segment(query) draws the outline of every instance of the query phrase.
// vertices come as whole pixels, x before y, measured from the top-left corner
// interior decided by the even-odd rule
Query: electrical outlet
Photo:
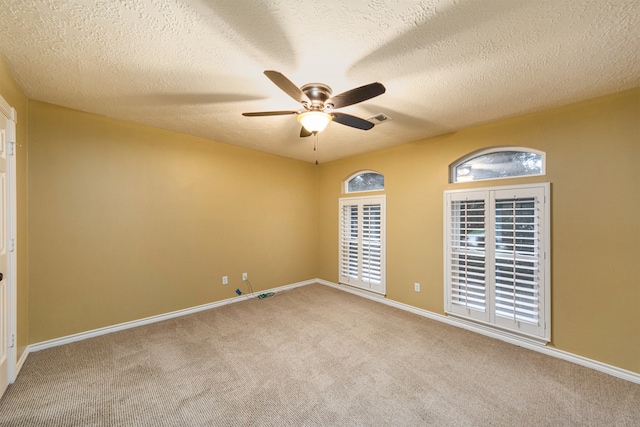
[[[414,283],[414,288],[415,292],[420,292],[420,283],[416,283],[418,282]]]
[[[248,280],[248,274],[246,273],[242,273],[242,280],[244,281]]]
[[[224,285],[228,284],[228,276],[222,276],[222,284]]]

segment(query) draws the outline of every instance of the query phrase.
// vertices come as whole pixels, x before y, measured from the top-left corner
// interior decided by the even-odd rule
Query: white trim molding
[[[444,323],[471,331],[515,345],[560,359],[610,375],[633,383],[640,384],[640,373],[630,371],[591,359],[541,344],[537,341],[516,336],[510,333],[504,333],[493,328],[486,328],[481,325],[471,322],[466,322],[456,318],[435,313],[396,301],[365,291],[361,291],[345,285],[341,285],[318,278],[315,282],[375,301]]]
[[[10,105],[1,95],[0,97],[0,112],[1,112],[10,120],[14,120],[12,121],[17,122],[17,117],[16,110],[12,107]]]
[[[6,178],[7,203],[5,224],[7,233],[5,244],[9,247],[6,252],[7,262],[5,276],[8,299],[8,309],[3,321],[7,320],[7,338],[11,341],[7,348],[8,376],[9,385],[14,382],[18,372],[17,349],[17,311],[17,226],[16,171],[17,137],[16,130],[17,112],[0,94],[0,114],[4,115],[8,121],[6,131],[6,159],[7,163]]]
[[[21,355],[16,364],[15,371],[15,376],[14,381],[17,376],[22,368],[30,352],[30,346],[27,346]]]

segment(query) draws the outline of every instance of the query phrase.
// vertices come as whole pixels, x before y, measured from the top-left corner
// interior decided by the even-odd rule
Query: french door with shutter
[[[339,282],[385,295],[385,195],[380,196],[374,196],[342,198],[339,202]]]
[[[445,192],[445,311],[449,314],[491,325],[542,341],[550,341],[549,218],[549,184],[536,184],[528,186],[497,187],[484,189]]]

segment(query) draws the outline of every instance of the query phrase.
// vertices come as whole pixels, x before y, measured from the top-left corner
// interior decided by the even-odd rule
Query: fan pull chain
[[[316,158],[315,164],[318,165],[318,132],[314,132],[315,137],[314,144],[314,150]]]

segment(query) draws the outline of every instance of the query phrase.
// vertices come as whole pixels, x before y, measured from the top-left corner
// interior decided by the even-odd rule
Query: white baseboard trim
[[[18,360],[15,366],[14,374],[12,380],[11,378],[11,383],[15,382],[15,381],[21,370],[30,352],[30,346],[27,346]]]
[[[366,291],[362,291],[345,285],[341,285],[317,278],[314,282],[350,293],[422,316],[454,326],[507,342],[525,348],[583,366],[633,383],[640,384],[640,374],[591,359],[541,344],[535,341],[505,333],[468,322],[464,322],[454,318],[432,312],[402,303]]]
[[[428,318],[490,337],[592,369],[633,383],[640,384],[640,374],[594,360],[528,340],[519,338],[509,334],[505,334],[468,322],[461,322],[453,318],[392,300],[380,295],[320,279],[312,279],[258,292],[250,295],[247,294],[190,308],[119,324],[32,344],[26,348],[16,366],[16,376],[30,353],[119,331],[162,321],[203,311],[257,297],[260,294],[271,292],[276,293],[311,284],[317,283],[372,300]]]
[[[171,312],[101,328],[36,343],[29,346],[25,353],[34,352],[91,338],[107,334],[175,318],[226,305],[254,298],[261,294],[272,292],[276,293],[318,282],[313,279],[258,292],[253,294],[245,294],[231,298]]]

